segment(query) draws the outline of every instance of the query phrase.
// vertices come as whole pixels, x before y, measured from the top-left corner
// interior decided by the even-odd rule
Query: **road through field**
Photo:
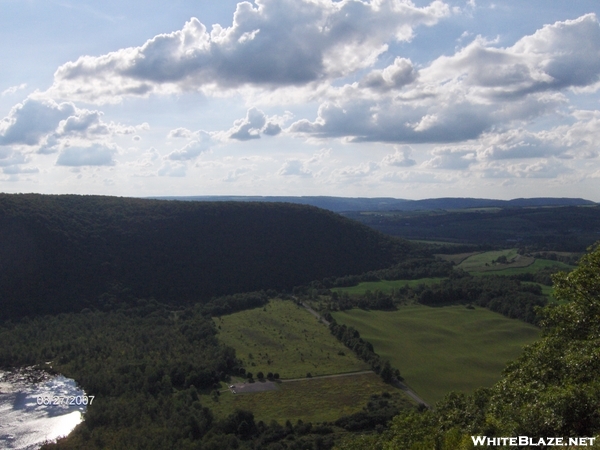
[[[314,316],[325,325],[329,327],[330,323],[330,322],[325,319],[321,316],[313,309],[307,304],[303,302],[301,302],[302,306],[305,308]]]
[[[359,372],[337,374],[320,376],[310,377],[291,379],[279,380],[282,382],[290,382],[307,381],[328,378],[335,378],[351,376],[356,376],[374,373],[373,371],[361,371]],[[418,396],[415,392],[402,382],[395,380],[392,384],[402,390],[410,397],[418,403],[423,405],[428,408],[431,407],[425,401]]]
[[[429,408],[430,406],[422,399],[411,389],[407,385],[397,380],[392,384],[401,389],[409,396],[417,402]],[[314,316],[320,321],[327,326],[331,324],[321,316],[313,309],[307,304],[301,301],[302,306],[305,308]],[[364,371],[360,372],[341,374],[321,376],[317,378],[332,378],[345,376],[365,374],[368,373],[372,373],[372,371]],[[297,378],[299,379],[281,380],[285,382],[306,380],[310,380],[312,378]]]

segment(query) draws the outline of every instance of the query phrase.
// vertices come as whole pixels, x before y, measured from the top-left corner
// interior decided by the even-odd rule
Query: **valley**
[[[309,206],[250,202],[188,202],[72,196],[0,195],[1,273],[0,369],[52,363],[52,371],[73,379],[96,400],[88,408],[83,422],[69,437],[43,447],[47,449],[93,448],[332,448],[362,439],[373,444],[390,424],[406,421],[403,430],[430,429],[430,420],[451,420],[442,414],[476,414],[469,419],[474,424],[487,404],[504,405],[499,389],[519,389],[507,379],[517,366],[531,364],[528,358],[548,336],[548,326],[566,308],[577,307],[577,294],[570,294],[560,272],[581,271],[582,245],[595,234],[595,205],[527,207],[480,206],[477,210],[393,211],[358,211],[359,222]],[[410,234],[410,241],[379,233],[376,229],[392,233],[417,226],[423,232]],[[486,242],[478,233],[462,233],[486,225],[492,216],[497,219]],[[570,232],[573,210],[587,231],[572,240]],[[521,223],[522,241],[507,239],[515,223]],[[401,388],[405,384],[432,408],[420,405]],[[543,225],[552,216],[556,222],[552,230]],[[512,415],[498,415],[498,424]]]

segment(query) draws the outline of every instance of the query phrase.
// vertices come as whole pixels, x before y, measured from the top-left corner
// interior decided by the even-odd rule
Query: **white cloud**
[[[243,175],[251,171],[253,167],[247,166],[240,166],[231,171],[229,171],[226,177],[221,180],[227,182],[232,182],[236,181]]]
[[[306,168],[306,164],[302,161],[297,159],[287,159],[284,164],[279,170],[277,174],[281,176],[296,176],[300,177],[309,178],[313,176],[312,172]]]
[[[261,133],[272,136],[279,134],[281,131],[281,126],[267,117],[264,112],[252,106],[247,112],[246,117],[235,121],[233,127],[226,133],[229,138],[232,139],[243,141],[260,138]],[[274,120],[278,120],[278,118],[273,118]]]
[[[532,35],[524,37],[510,48],[495,48],[494,44],[479,38],[451,56],[440,56],[428,66],[420,69],[407,78],[408,83],[390,95],[382,92],[392,87],[384,76],[375,71],[360,82],[328,90],[329,100],[321,103],[315,121],[303,119],[292,124],[288,131],[320,138],[347,138],[355,142],[442,143],[459,142],[475,139],[492,130],[518,126],[540,116],[554,114],[568,102],[564,90],[600,85],[600,28],[596,15],[590,14],[574,20],[547,25]],[[408,60],[402,60],[408,72]],[[379,92],[374,92],[373,87],[379,87]],[[398,66],[398,58],[393,67]]]
[[[40,100],[28,99],[12,108],[8,116],[4,118],[0,124],[0,145],[17,144],[35,145],[39,144],[43,136],[55,131],[60,122],[76,114],[76,107],[71,103],[57,103],[52,100]]]
[[[185,177],[186,173],[186,165],[179,163],[174,164],[168,161],[166,161],[162,167],[158,171],[158,176],[181,177]]]
[[[198,131],[193,134],[194,139],[186,144],[186,145],[179,150],[171,152],[166,158],[170,160],[178,160],[180,161],[193,160],[201,154],[209,151],[214,143],[212,136],[207,131]]]
[[[445,178],[437,174],[431,172],[413,171],[408,172],[386,172],[381,179],[383,182],[402,183],[417,183],[430,184],[449,183],[455,180]]]
[[[168,138],[188,138],[192,137],[193,133],[192,131],[186,128],[180,127],[179,128],[172,130],[168,133]]]
[[[505,164],[500,164],[493,162],[484,167],[481,172],[485,178],[556,178],[560,176],[571,172],[572,170],[563,163],[554,159],[542,159],[531,163]]]
[[[360,81],[359,86],[366,87],[382,91],[387,91],[401,88],[413,82],[417,77],[417,72],[409,59],[397,57],[392,65],[382,70],[376,70],[371,72]]]
[[[378,163],[371,161],[354,166],[347,166],[343,168],[332,171],[332,178],[337,179],[341,179],[346,180],[363,178],[371,175],[378,170],[379,170],[380,166]]]
[[[22,164],[26,162],[26,158],[22,153],[7,147],[0,147],[0,167],[4,167]]]
[[[113,157],[117,152],[117,148],[96,144],[94,144],[89,147],[80,148],[74,147],[69,147],[62,150],[57,159],[56,165],[63,166],[111,166],[115,164]]]
[[[404,146],[394,147],[395,151],[393,154],[389,154],[384,157],[382,164],[390,166],[403,167],[407,167],[414,166],[417,162],[415,160],[410,158],[413,150],[410,146],[406,145]]]
[[[39,173],[39,169],[37,167],[31,168],[23,168],[22,166],[18,165],[11,165],[3,167],[3,173],[9,175],[30,174]]]
[[[81,155],[93,152],[93,158],[101,159],[99,149],[104,148],[113,148],[114,144],[109,142],[110,138],[117,135],[125,135],[149,129],[147,122],[136,126],[127,126],[113,122],[107,123],[102,120],[103,112],[77,108],[72,102],[58,103],[51,99],[46,99],[31,97],[14,106],[9,113],[0,123],[0,146],[12,145],[33,147],[37,153],[48,154],[71,148],[61,155],[58,159],[68,164],[72,161],[78,161],[73,148],[85,149]]]
[[[0,95],[2,96],[11,95],[17,92],[17,91],[25,89],[28,85],[26,83],[22,83],[22,84],[14,86],[12,86],[4,90]]]
[[[387,0],[360,1],[356,0],[256,0],[254,5],[248,2],[238,3],[231,27],[225,28],[217,24],[210,31],[196,17],[189,20],[180,31],[156,36],[140,47],[122,49],[99,57],[84,56],[73,62],[66,63],[57,70],[50,94],[58,98],[80,99],[89,102],[117,102],[124,96],[144,96],[154,92],[167,92],[237,88],[249,85],[271,89],[283,86],[295,86],[343,76],[373,64],[379,55],[387,49],[389,42],[411,40],[415,25],[432,25],[449,14],[449,6],[438,0],[420,9],[409,1]]]
[[[445,147],[434,149],[433,153],[435,156],[430,160],[424,162],[422,166],[425,168],[440,169],[461,170],[469,168],[469,166],[475,162],[475,153],[471,150],[465,150],[460,148]]]

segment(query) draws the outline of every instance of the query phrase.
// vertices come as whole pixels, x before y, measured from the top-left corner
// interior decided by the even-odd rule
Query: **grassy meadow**
[[[540,259],[518,255],[517,249],[506,249],[508,250],[491,251],[475,254],[464,259],[456,266],[461,269],[476,275],[486,272],[493,272],[500,275],[512,275],[522,273],[534,273],[547,267],[557,266],[562,270],[570,271],[575,267],[561,262],[552,260]],[[500,256],[505,256],[509,262],[515,257],[515,261],[507,264],[494,263]]]
[[[538,328],[520,321],[508,318],[483,308],[468,309],[464,306],[430,307],[417,305],[403,307],[391,312],[354,309],[349,311],[332,313],[338,323],[352,326],[358,330],[363,338],[371,342],[376,352],[391,361],[392,365],[398,368],[408,384],[424,399],[431,404],[439,400],[448,392],[452,390],[471,392],[477,387],[490,386],[499,379],[501,373],[507,362],[519,356],[523,346],[536,340],[540,333]]]
[[[249,410],[253,412],[256,421],[262,420],[266,423],[275,420],[282,424],[288,419],[294,424],[299,419],[305,422],[313,422],[334,421],[340,417],[361,411],[370,399],[371,395],[389,392],[394,400],[407,408],[415,407],[413,402],[400,390],[384,383],[377,375],[372,373],[352,376],[346,376],[335,378],[316,378],[299,381],[278,383],[278,390],[240,394],[233,394],[228,391],[222,392],[217,401],[213,400],[210,395],[204,395],[200,402],[205,405],[209,405],[214,414],[219,418],[223,418],[237,409]]]
[[[290,301],[273,300],[264,307],[239,312],[229,315],[213,318],[219,331],[218,337],[224,344],[235,348],[237,357],[243,361],[244,367],[255,375],[261,370],[265,375],[269,372],[279,373],[282,378],[292,378],[305,377],[309,372],[314,376],[352,372],[371,369],[368,365],[360,360],[331,334],[328,329],[306,310]]]
[[[473,255],[463,260],[457,267],[468,272],[496,271],[503,270],[507,268],[522,267],[526,267],[532,264],[535,260],[531,257],[522,256],[517,253],[517,248],[502,250],[485,252]],[[507,264],[493,263],[493,262],[503,255],[510,262]]]
[[[413,287],[422,284],[431,284],[438,283],[444,278],[421,278],[423,279],[409,280],[384,280],[369,282],[362,282],[355,286],[334,288],[330,290],[340,293],[345,292],[351,295],[363,295],[368,291],[374,292],[378,290],[385,293],[391,293],[392,290],[401,288],[405,286]]]

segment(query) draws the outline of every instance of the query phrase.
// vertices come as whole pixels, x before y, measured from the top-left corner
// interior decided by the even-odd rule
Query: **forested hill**
[[[389,266],[414,250],[410,244],[389,238],[369,228],[330,212],[309,206],[289,204],[225,202],[183,202],[95,196],[51,196],[32,194],[0,194],[0,318],[75,310],[97,306],[124,296],[155,299],[162,302],[181,303],[207,300],[214,296],[263,289],[285,289],[317,279],[360,273]]]

